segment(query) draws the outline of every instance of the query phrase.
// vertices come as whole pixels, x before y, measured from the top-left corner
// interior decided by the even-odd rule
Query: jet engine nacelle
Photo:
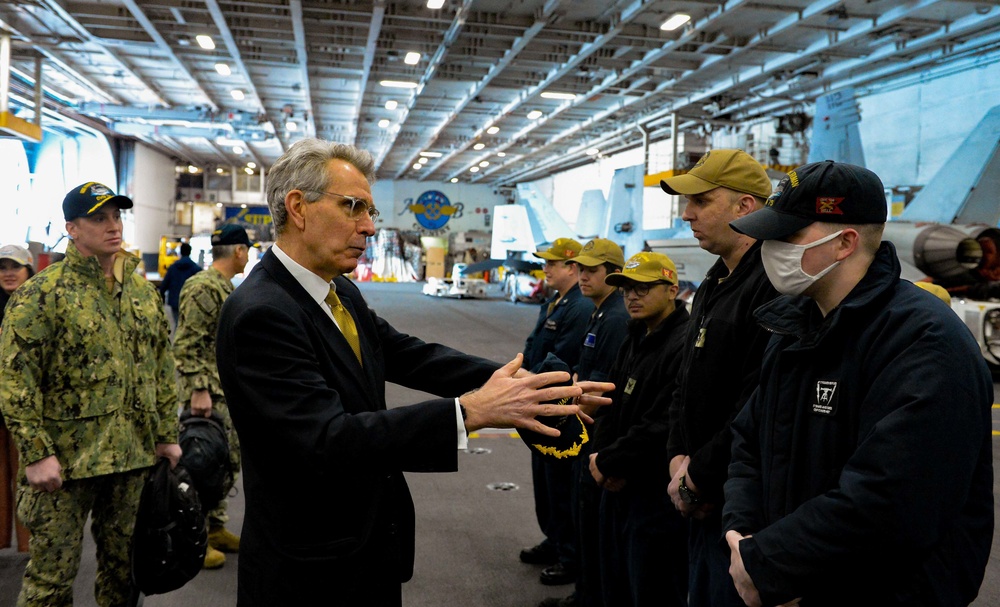
[[[969,284],[982,281],[979,271],[984,262],[984,250],[978,238],[956,226],[937,223],[916,223],[897,221],[886,222],[883,239],[893,242],[900,260],[904,267],[903,278],[918,280],[926,276],[945,287]],[[1000,230],[994,230],[995,234],[984,237],[1000,247]]]

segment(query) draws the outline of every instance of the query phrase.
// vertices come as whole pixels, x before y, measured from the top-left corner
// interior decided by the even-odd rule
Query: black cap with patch
[[[783,178],[765,204],[764,208],[731,222],[730,226],[738,232],[759,240],[769,240],[785,238],[815,222],[854,224],[877,224],[886,222],[888,211],[883,183],[874,172],[859,166],[827,160],[801,166],[791,171]]]
[[[62,205],[65,221],[71,221],[77,218],[90,216],[97,212],[106,204],[112,204],[121,209],[128,209],[133,207],[133,201],[126,196],[116,195],[109,187],[97,182],[86,182],[69,191],[64,198]]]

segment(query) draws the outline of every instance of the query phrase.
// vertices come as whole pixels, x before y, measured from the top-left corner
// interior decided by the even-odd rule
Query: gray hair
[[[314,202],[321,197],[327,186],[329,176],[326,170],[326,164],[331,160],[343,160],[357,168],[366,178],[369,184],[375,184],[375,161],[370,153],[354,146],[313,138],[307,138],[294,143],[272,166],[267,179],[267,201],[276,233],[283,233],[287,219],[287,212],[285,206],[285,198],[290,191],[297,189],[304,191],[304,199],[308,202]]]
[[[241,247],[246,247],[246,245],[238,244],[229,244],[225,245],[213,245],[211,251],[212,259],[215,260],[227,259],[235,255],[236,251]]]

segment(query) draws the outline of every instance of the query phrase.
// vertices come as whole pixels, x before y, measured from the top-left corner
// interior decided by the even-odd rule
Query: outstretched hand
[[[514,359],[496,371],[482,387],[460,397],[460,402],[466,409],[466,429],[470,432],[486,427],[505,428],[523,428],[549,436],[559,436],[559,431],[536,420],[536,416],[550,416],[571,415],[580,412],[576,404],[541,404],[546,402],[557,403],[561,401],[570,402],[582,395],[584,391],[578,386],[551,386],[571,380],[567,372],[550,372],[538,374],[529,374],[521,370],[523,355],[519,353]]]

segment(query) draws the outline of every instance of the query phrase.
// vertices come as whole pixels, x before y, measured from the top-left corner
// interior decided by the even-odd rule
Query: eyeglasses
[[[367,213],[373,223],[377,220],[380,215],[380,211],[360,198],[324,191],[306,190],[316,193],[339,197],[344,199],[344,207],[349,218],[356,221],[361,219],[363,211]]]
[[[623,296],[627,296],[630,292],[634,292],[637,297],[641,298],[646,296],[650,292],[651,288],[657,285],[669,285],[669,283],[663,282],[653,282],[651,283],[630,283],[619,287],[619,291]]]

